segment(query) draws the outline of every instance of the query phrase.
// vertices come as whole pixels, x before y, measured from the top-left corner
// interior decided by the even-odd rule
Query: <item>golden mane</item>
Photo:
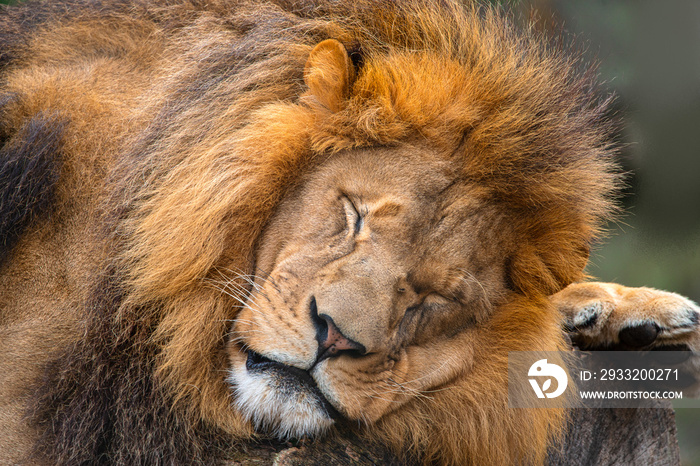
[[[312,18],[295,18],[287,13],[283,37],[272,42],[257,40],[246,53],[265,55],[196,100],[187,112],[173,116],[176,132],[157,124],[145,165],[165,181],[139,183],[130,203],[135,206],[123,223],[122,233],[128,239],[120,263],[129,278],[129,300],[138,303],[159,299],[175,302],[155,334],[165,339],[165,367],[178,372],[187,358],[201,372],[200,357],[190,353],[200,333],[189,330],[196,320],[186,297],[191,293],[201,300],[201,281],[217,268],[233,263],[242,271],[250,272],[254,243],[267,218],[285,191],[323,155],[351,147],[395,144],[417,134],[442,147],[449,147],[465,158],[465,175],[491,188],[510,207],[529,212],[520,228],[531,232],[533,255],[521,259],[530,276],[541,278],[535,283],[515,284],[530,294],[547,294],[578,278],[582,263],[562,264],[576,254],[585,263],[588,246],[599,220],[610,209],[609,194],[612,179],[606,130],[599,120],[603,108],[590,93],[591,76],[581,77],[574,64],[535,35],[518,33],[497,10],[446,2],[439,8],[419,2],[354,2],[350,5],[321,5]],[[348,49],[359,48],[363,64],[344,108],[335,114],[303,98],[302,69],[313,45],[328,37],[340,39]],[[222,335],[222,330],[208,328],[222,315],[202,313],[200,332]],[[244,5],[229,21],[249,22]],[[186,386],[198,386],[194,378],[176,376]],[[259,5],[254,5],[251,15],[264,15]],[[186,77],[185,83],[201,81],[202,76]],[[549,270],[567,270],[564,276],[553,275]],[[199,48],[216,46],[208,41]],[[161,98],[172,98],[168,89]],[[296,15],[306,11],[297,5]],[[193,141],[192,130],[200,132]]]
[[[419,137],[464,161],[464,177],[483,187],[515,214],[514,229],[526,240],[508,266],[515,271],[512,285],[535,303],[581,277],[589,246],[612,207],[609,200],[616,176],[610,161],[609,129],[602,118],[607,102],[597,100],[592,73],[580,74],[580,64],[531,30],[518,31],[499,9],[450,0],[357,1],[180,1],[62,2],[63,8],[47,2],[6,13],[0,25],[10,32],[0,38],[8,81],[20,93],[29,93],[22,61],[44,70],[68,58],[83,66],[96,56],[113,65],[91,62],[99,72],[116,72],[115,82],[137,76],[129,89],[122,92],[121,115],[112,115],[83,137],[94,143],[78,147],[110,146],[103,193],[104,273],[92,282],[88,334],[51,365],[35,408],[47,454],[61,462],[83,460],[105,448],[113,452],[113,461],[130,459],[130,449],[170,448],[187,458],[206,458],[206,444],[218,436],[250,437],[251,429],[232,408],[221,370],[225,367],[224,338],[236,313],[222,294],[207,284],[227,269],[250,275],[259,234],[283,196],[319,163],[345,149],[398,143]],[[342,42],[351,55],[357,75],[340,109],[332,112],[307,91],[303,70],[312,47],[330,37]],[[435,456],[437,451],[463,451],[465,441],[478,459],[476,439],[465,439],[456,432],[432,446],[418,419],[422,416],[446,417],[449,411],[416,407],[416,418],[401,420],[409,441]],[[5,120],[49,105],[14,101],[2,113]],[[64,109],[73,125],[84,124],[84,109]],[[139,427],[127,423],[132,413],[146,413]],[[399,433],[384,438],[395,445],[408,440]],[[109,448],[99,444],[97,433],[111,435]],[[113,398],[99,395],[108,382],[113,385]],[[154,429],[156,440],[141,440],[146,429]],[[483,408],[481,423],[497,415]],[[188,437],[188,447],[168,438]],[[537,316],[529,316],[531,325],[542,325]],[[108,426],[99,417],[111,411]],[[530,446],[517,445],[521,454]]]

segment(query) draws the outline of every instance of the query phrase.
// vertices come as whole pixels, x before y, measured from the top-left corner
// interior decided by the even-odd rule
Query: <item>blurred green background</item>
[[[611,228],[607,241],[593,252],[588,272],[598,279],[633,286],[650,286],[678,292],[700,303],[700,1],[694,0],[664,2],[657,0],[568,0],[505,0],[500,2],[517,11],[520,17],[537,19],[538,26],[554,35],[563,34],[582,47],[589,60],[598,61],[604,91],[617,94],[616,111],[623,123],[620,138],[624,146],[620,155],[625,171],[630,173],[627,179],[628,187],[623,198],[624,214]],[[678,409],[677,418],[683,466],[700,466],[700,409]]]
[[[502,2],[517,10],[521,17],[537,18],[539,27],[556,36],[562,32],[583,48],[588,60],[597,60],[604,90],[617,94],[616,111],[622,122],[620,139],[624,146],[620,155],[625,171],[630,173],[627,179],[628,187],[623,198],[624,214],[615,224],[610,225],[608,238],[592,254],[588,272],[597,279],[633,286],[648,286],[679,292],[700,303],[700,2],[696,0],[675,1],[641,0],[613,1],[607,0],[523,0]],[[700,466],[700,409],[677,409],[677,420],[683,466]]]

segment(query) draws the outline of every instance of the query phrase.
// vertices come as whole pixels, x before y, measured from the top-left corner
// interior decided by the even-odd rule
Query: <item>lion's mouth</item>
[[[340,413],[328,400],[323,394],[310,374],[304,370],[272,360],[252,350],[247,351],[246,369],[251,373],[272,372],[279,378],[281,389],[293,391],[304,391],[313,395],[319,401],[330,418],[336,420],[343,417]]]

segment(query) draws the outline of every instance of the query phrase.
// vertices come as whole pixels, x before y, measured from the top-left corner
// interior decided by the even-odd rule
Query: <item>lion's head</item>
[[[573,190],[609,177],[607,162],[582,159],[572,162],[561,152],[551,159],[542,152],[526,159],[515,147],[502,153],[480,154],[482,142],[468,131],[459,138],[408,137],[380,147],[339,147],[299,180],[281,201],[259,238],[253,274],[222,273],[221,289],[235,299],[240,309],[229,336],[228,351],[232,367],[228,379],[235,391],[235,405],[253,424],[282,438],[312,436],[325,432],[337,420],[358,422],[366,427],[384,423],[397,445],[426,432],[412,423],[417,405],[427,406],[426,419],[437,418],[430,403],[459,411],[475,409],[472,404],[500,398],[484,389],[495,383],[505,384],[502,362],[507,352],[524,346],[540,350],[560,347],[556,318],[540,299],[580,277],[588,252],[586,236],[592,231],[584,210],[602,208],[601,199],[574,214]],[[368,99],[373,107],[382,101],[385,113],[409,113],[411,93],[440,94],[444,88],[458,89],[475,83],[454,61],[394,51],[392,57],[366,63],[357,79],[347,50],[338,40],[325,40],[313,49],[305,65],[306,101],[325,112],[327,120],[365,112]],[[544,437],[557,429],[558,414],[522,417],[521,421]],[[478,126],[483,102],[474,101],[455,113]],[[477,164],[514,164],[489,179]],[[420,84],[415,79],[427,62],[437,68]],[[512,453],[523,456],[525,447],[503,437]],[[461,402],[440,393],[454,390]],[[407,75],[414,85],[427,88],[403,87]],[[513,347],[513,331],[520,331],[519,343]],[[378,90],[377,76],[389,77]],[[361,102],[353,91],[366,90]]]
[[[49,180],[57,207],[43,228],[76,233],[47,239],[30,228],[15,253],[31,258],[49,245],[65,257],[80,257],[88,276],[61,307],[78,323],[44,367],[32,399],[31,417],[40,434],[40,451],[56,462],[79,463],[98,455],[125,463],[173,458],[206,461],[231,439],[248,438],[255,429],[284,438],[315,436],[339,423],[367,432],[401,452],[444,462],[539,461],[562,422],[562,412],[507,409],[507,351],[556,349],[562,346],[558,317],[545,298],[583,276],[589,247],[611,206],[609,196],[615,185],[604,103],[597,100],[591,74],[579,74],[578,64],[533,32],[518,32],[498,10],[450,1],[409,0],[398,2],[136,2],[131,6],[78,2],[65,9],[43,4],[46,14],[14,13],[4,20],[17,34],[0,36],[7,48],[1,133],[20,139],[22,122],[37,115],[62,122],[55,136],[61,155],[52,160],[61,174]],[[31,262],[15,261],[8,266],[14,277],[33,273]],[[95,241],[81,242],[76,225],[97,233]]]

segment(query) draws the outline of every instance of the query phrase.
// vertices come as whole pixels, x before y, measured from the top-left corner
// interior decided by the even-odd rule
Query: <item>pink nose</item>
[[[344,336],[329,316],[323,314],[318,316],[325,321],[327,325],[326,337],[319,340],[319,343],[321,358],[331,357],[342,351],[347,350],[364,351],[364,346]]]
[[[313,296],[310,301],[310,312],[312,320],[316,329],[316,338],[319,346],[315,364],[316,364],[327,358],[334,357],[343,352],[353,352],[361,354],[365,354],[366,350],[363,345],[345,336],[329,315],[322,313],[319,315],[316,300]]]

